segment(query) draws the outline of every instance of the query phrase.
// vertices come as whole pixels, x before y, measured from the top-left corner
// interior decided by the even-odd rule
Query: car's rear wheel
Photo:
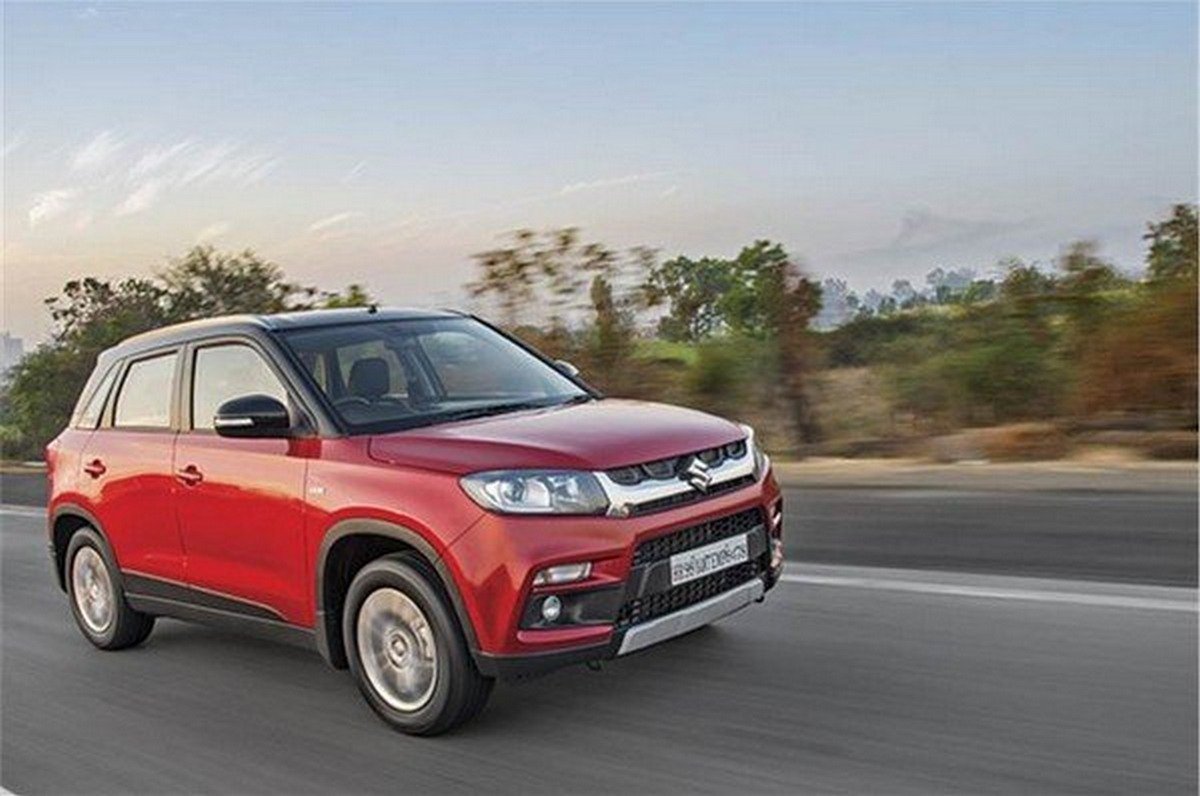
[[[481,675],[475,667],[457,621],[433,572],[417,557],[399,554],[378,559],[361,569],[348,588],[343,617],[343,636],[350,667],[368,704],[395,729],[414,735],[435,735],[451,729],[473,717],[485,706],[494,681]]]
[[[115,562],[102,537],[93,528],[83,527],[72,536],[67,548],[65,581],[74,617],[82,633],[93,645],[106,650],[119,650],[140,644],[149,636],[154,626],[154,617],[133,610],[126,602]]]

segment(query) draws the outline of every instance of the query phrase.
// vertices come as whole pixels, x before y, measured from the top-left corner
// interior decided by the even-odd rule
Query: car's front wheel
[[[347,593],[343,618],[343,636],[350,667],[366,700],[378,714],[397,730],[416,735],[435,735],[454,728],[477,714],[486,703],[494,682],[478,673],[456,620],[433,573],[416,557],[401,554],[384,557],[365,566],[354,578]]]
[[[93,528],[83,527],[72,536],[67,548],[65,580],[74,616],[83,635],[94,645],[105,650],[116,650],[138,645],[149,636],[154,627],[155,617],[133,610],[127,603],[120,582],[119,572],[103,538]]]

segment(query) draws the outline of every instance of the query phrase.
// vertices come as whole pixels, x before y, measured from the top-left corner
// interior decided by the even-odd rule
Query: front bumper
[[[613,658],[683,634],[758,600],[774,585],[781,570],[781,505],[777,488],[770,478],[752,487],[693,507],[634,520],[605,518],[536,524],[506,522],[493,533],[484,528],[466,544],[455,544],[453,560],[468,567],[465,580],[479,585],[463,591],[468,603],[476,600],[472,613],[480,645],[473,651],[482,673],[500,677],[527,676],[569,664]],[[677,586],[671,585],[670,556],[739,534],[747,535],[748,560]],[[556,587],[533,587],[529,580],[539,567],[574,560],[594,561],[593,577],[586,582]],[[573,619],[553,626],[533,622],[542,600],[551,594],[561,598],[563,615]],[[472,556],[481,548],[488,548],[489,557],[506,561],[502,569],[471,578]],[[505,582],[505,578],[519,573],[522,579]],[[543,555],[546,545],[553,546],[553,555]]]
[[[762,598],[765,592],[763,579],[756,578],[732,589],[675,612],[633,627],[625,631],[616,655],[627,654],[692,631],[735,612]]]
[[[510,656],[481,653],[476,654],[476,663],[482,674],[503,679],[517,679],[539,675],[570,665],[608,660],[640,650],[685,634],[739,611],[754,602],[762,600],[768,587],[763,578],[755,578],[732,589],[675,612],[623,630],[615,631],[608,643],[539,654]]]

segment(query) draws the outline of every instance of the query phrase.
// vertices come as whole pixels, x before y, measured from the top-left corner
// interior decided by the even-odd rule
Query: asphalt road
[[[1197,586],[1197,494],[1194,480],[1187,489],[1125,489],[1113,491],[1074,489],[1018,489],[835,487],[785,489],[786,538],[790,557],[803,562],[958,571],[1183,586]]]
[[[17,793],[543,792],[1104,793],[1195,793],[1197,772],[1197,619],[1194,589],[871,568],[795,566],[766,602],[697,633],[609,665],[597,674],[578,667],[522,684],[500,686],[481,719],[449,737],[414,740],[388,731],[362,703],[348,675],[330,670],[311,651],[164,620],[144,648],[105,654],[88,646],[73,625],[65,600],[50,581],[37,512],[4,510],[0,535],[3,645],[0,783]],[[834,509],[816,494],[806,509],[791,503],[802,526]],[[1073,514],[1052,508],[1038,515],[1049,532]],[[1064,521],[1083,527],[1129,507]],[[870,515],[865,496],[850,494],[846,506]],[[924,510],[943,517],[946,495],[936,495]],[[982,506],[971,505],[944,516],[975,517]],[[1005,527],[1003,520],[988,516],[978,528]],[[905,514],[894,502],[877,512]]]

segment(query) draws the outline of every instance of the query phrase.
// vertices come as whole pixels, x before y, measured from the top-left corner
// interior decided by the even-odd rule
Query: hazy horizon
[[[462,305],[473,253],[492,246],[509,229],[572,226],[612,246],[648,245],[670,254],[730,254],[758,237],[780,241],[816,275],[844,277],[855,289],[884,289],[897,277],[918,281],[933,267],[987,269],[1007,255],[1046,262],[1071,239],[1092,238],[1123,269],[1140,266],[1144,225],[1178,202],[1196,201],[1196,8],[1194,4],[962,4],[650,6],[4,4],[4,329],[36,343],[51,327],[42,303],[72,277],[145,275],[200,241],[225,249],[252,248],[283,266],[292,279],[332,289],[360,281],[384,304]]]

